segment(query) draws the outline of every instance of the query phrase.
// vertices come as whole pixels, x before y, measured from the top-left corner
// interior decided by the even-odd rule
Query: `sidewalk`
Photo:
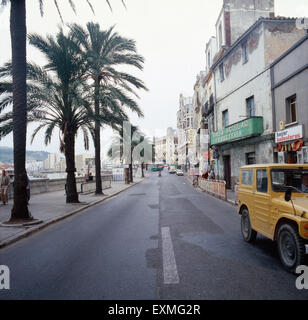
[[[23,226],[17,227],[0,225],[0,248],[5,246],[29,235],[49,225],[88,208],[109,198],[131,187],[144,180],[141,178],[134,178],[134,183],[127,185],[123,182],[112,182],[111,188],[103,190],[104,194],[103,196],[97,196],[93,193],[89,194],[79,194],[79,201],[82,203],[76,204],[67,204],[64,191],[59,191],[34,195],[31,198],[29,204],[29,209],[34,219],[42,220],[42,223],[30,226]],[[9,221],[13,202],[11,199],[8,205],[4,206],[0,203],[0,223]]]

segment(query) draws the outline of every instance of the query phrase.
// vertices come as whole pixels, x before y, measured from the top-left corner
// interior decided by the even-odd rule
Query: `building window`
[[[257,170],[257,191],[263,193],[267,193],[268,191],[268,184],[267,171],[265,170]]]
[[[254,96],[251,97],[247,99],[246,98],[246,102],[247,116],[250,117],[254,117],[255,115],[255,109]]]
[[[223,125],[224,128],[229,126],[229,115],[228,110],[224,110],[226,111],[223,111],[222,115]]]
[[[242,46],[242,52],[243,64],[247,62],[248,60],[248,45],[246,41]]]
[[[225,78],[224,73],[224,67],[223,63],[221,64],[220,64],[219,68],[220,76],[220,80],[221,82],[224,81]]]
[[[215,131],[214,124],[214,117],[212,114],[209,119],[209,128],[211,132],[214,132]]]
[[[296,95],[294,95],[286,99],[286,106],[287,110],[286,111],[287,119],[287,123],[293,123],[297,121],[297,117],[296,102]]]
[[[256,156],[255,152],[251,152],[253,153],[246,153],[246,165],[252,165],[256,164]]]
[[[242,178],[241,183],[244,185],[252,185],[253,183],[253,170],[247,170],[246,172],[246,170],[242,172]]]

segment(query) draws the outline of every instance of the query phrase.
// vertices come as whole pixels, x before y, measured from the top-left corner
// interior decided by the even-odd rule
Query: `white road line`
[[[173,248],[170,232],[170,228],[168,227],[161,227],[162,243],[163,264],[164,284],[178,284],[179,282],[179,278]]]

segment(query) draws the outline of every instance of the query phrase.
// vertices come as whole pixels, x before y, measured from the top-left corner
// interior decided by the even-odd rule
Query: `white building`
[[[88,173],[89,172],[87,171],[92,172],[93,176],[95,172],[95,156],[90,154],[83,154],[79,155],[76,155],[75,158],[75,163],[76,169],[78,174],[84,174]]]
[[[228,189],[233,187],[238,180],[240,167],[246,164],[274,162],[273,139],[273,124],[271,82],[270,67],[271,63],[303,36],[305,31],[296,28],[296,19],[266,17],[260,19],[252,25],[236,40],[232,37],[232,45],[219,53],[211,69],[213,73],[215,84],[214,131],[211,132],[211,145],[217,156],[215,170],[218,178],[227,182]],[[232,34],[239,34],[237,21],[229,25]],[[272,11],[271,6],[268,6],[268,17]],[[247,9],[247,16],[251,18],[251,13]],[[241,14],[244,21],[245,10]],[[271,1],[264,1],[264,4]]]
[[[156,136],[154,140],[155,148],[155,163],[158,164],[166,164],[166,152],[167,154],[166,144],[167,138],[165,137],[157,138]]]
[[[178,145],[178,141],[176,129],[168,128],[167,130],[166,143],[166,163],[169,165],[173,165],[177,164],[178,156],[177,149]]]
[[[43,161],[43,168],[47,170],[56,170],[57,165],[60,161],[60,155],[56,153],[52,153],[54,154],[48,154],[48,158],[47,159]]]
[[[181,93],[179,103],[179,110],[177,113],[177,122],[178,144],[178,164],[183,167],[187,170],[190,166],[189,157],[193,152],[193,118],[194,114],[193,109],[193,97],[184,97]]]

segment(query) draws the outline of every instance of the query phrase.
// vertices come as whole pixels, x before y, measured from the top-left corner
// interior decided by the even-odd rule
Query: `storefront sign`
[[[291,127],[285,130],[278,132],[275,133],[275,142],[277,143],[281,143],[299,139],[303,138],[303,126],[301,125],[295,127]]]
[[[222,144],[228,142],[244,139],[252,136],[259,135],[263,134],[263,117],[253,117],[255,118],[250,118],[232,125],[217,132],[211,133],[211,145],[217,145]]]

